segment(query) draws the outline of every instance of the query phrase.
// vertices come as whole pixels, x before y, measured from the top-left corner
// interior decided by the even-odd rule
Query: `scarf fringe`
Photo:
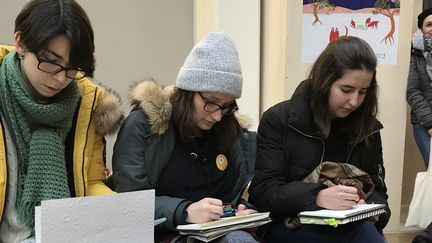
[[[19,223],[24,225],[31,229],[34,229],[34,225],[35,223],[34,219],[35,215],[35,207],[36,207],[38,203],[34,202],[26,202],[22,208],[21,212],[17,214],[17,218]]]

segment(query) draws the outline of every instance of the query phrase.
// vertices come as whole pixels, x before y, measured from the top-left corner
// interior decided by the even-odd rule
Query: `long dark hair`
[[[73,0],[32,0],[26,4],[17,17],[15,21],[15,28],[14,32],[19,32],[21,41],[27,50],[36,54],[40,54],[45,50],[52,39],[60,35],[65,35],[70,42],[70,64],[75,68],[81,68],[89,77],[93,77],[95,66],[94,49],[95,51],[93,30],[87,15],[80,5]]]
[[[171,98],[172,110],[172,114],[171,118],[177,128],[181,138],[186,141],[190,141],[199,135],[199,131],[194,123],[194,116],[195,112],[194,105],[194,97],[196,92],[175,88],[175,92]],[[212,139],[212,145],[220,151],[225,151],[231,147],[240,135],[241,129],[240,124],[233,114],[222,116],[222,120],[214,125],[209,132]]]
[[[367,90],[363,103],[345,119],[348,119],[347,126],[353,134],[352,139],[356,142],[365,139],[368,143],[368,134],[372,132],[376,115],[378,111],[377,102],[377,84],[376,75],[377,59],[372,49],[367,42],[357,37],[350,36],[341,37],[334,41],[330,42],[314,63],[306,83],[307,88],[311,91],[311,108],[314,115],[314,122],[318,127],[322,136],[325,138],[329,135],[331,127],[331,115],[328,101],[330,89],[333,83],[344,75],[347,71],[354,70],[364,70],[372,72],[373,74],[370,86]]]

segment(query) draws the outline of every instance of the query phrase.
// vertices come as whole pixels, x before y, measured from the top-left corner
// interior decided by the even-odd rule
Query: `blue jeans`
[[[266,232],[264,238],[265,242],[273,242],[271,243],[286,242],[314,243],[318,242],[323,243],[329,242],[330,243],[384,243],[386,242],[383,236],[378,232],[373,224],[370,220],[363,220],[357,222],[341,225],[335,228],[327,225],[303,225],[298,228],[290,230],[286,228],[282,221],[278,221],[271,224],[273,224]]]
[[[430,136],[427,129],[422,126],[423,125],[417,124],[413,124],[413,134],[417,145],[421,153],[423,159],[427,169],[427,166],[428,168],[430,149]]]

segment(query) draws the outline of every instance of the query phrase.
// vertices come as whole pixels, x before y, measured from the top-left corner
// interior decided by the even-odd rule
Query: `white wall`
[[[250,130],[256,130],[259,122],[260,92],[260,0],[195,0],[195,35],[196,41],[200,41],[209,31],[225,31],[233,38],[239,53],[239,57],[242,68],[243,78],[243,85],[242,96],[237,102],[240,109],[240,114],[244,115],[251,119]]]
[[[217,29],[226,31],[230,34],[236,43],[242,68],[243,78],[243,90],[242,96],[238,103],[241,110],[240,114],[244,114],[252,118],[250,130],[256,130],[259,122],[260,92],[260,19],[260,0],[219,0],[217,3]]]

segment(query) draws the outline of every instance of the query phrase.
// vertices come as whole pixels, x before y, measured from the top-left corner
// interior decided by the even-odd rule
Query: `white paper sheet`
[[[36,243],[41,243],[41,223],[40,225],[41,217],[41,210],[40,206],[36,206],[35,209],[35,237]]]
[[[65,199],[42,201],[40,208],[40,222],[36,222],[35,230],[40,229],[40,239],[42,243],[59,242],[87,242],[96,243],[101,242],[105,243],[116,242],[153,242],[154,224],[154,190],[146,190],[112,195],[84,197]]]

